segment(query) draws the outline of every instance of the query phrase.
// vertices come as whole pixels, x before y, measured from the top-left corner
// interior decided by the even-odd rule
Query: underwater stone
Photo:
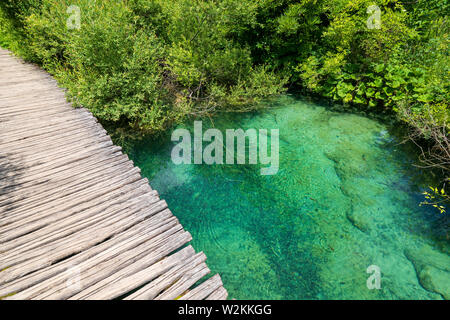
[[[422,286],[427,290],[441,294],[446,300],[450,299],[450,258],[448,255],[435,250],[430,245],[426,245],[419,249],[405,249],[405,256],[413,263],[419,280]]]
[[[349,210],[346,214],[347,219],[351,222],[353,226],[354,226],[363,232],[370,232],[370,228],[369,223],[365,218],[365,215],[360,212],[361,211],[353,210]]]
[[[450,300],[450,284],[448,280],[450,276],[449,272],[444,271],[436,268],[432,266],[426,266],[420,271],[419,278],[420,282],[425,289],[441,294],[446,300]]]

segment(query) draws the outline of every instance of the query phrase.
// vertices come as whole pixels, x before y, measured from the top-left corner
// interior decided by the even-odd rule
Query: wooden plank
[[[189,291],[184,295],[179,298],[178,300],[202,300],[206,298],[219,288],[223,286],[222,279],[221,281],[220,275],[217,274],[212,277],[193,289]]]
[[[114,221],[119,217],[126,215],[128,216],[144,207],[148,210],[159,209],[165,209],[166,204],[163,200],[159,200],[159,197],[154,197],[147,193],[140,195],[136,192],[131,199],[125,202],[121,202],[116,205],[109,206],[107,210],[101,211],[102,216],[111,220],[97,224],[97,227],[101,227],[105,225],[109,225],[113,221]],[[3,261],[2,264],[12,265],[12,261],[8,261],[7,259],[11,258],[11,254],[6,253],[8,252],[0,253],[0,257]],[[17,257],[22,260],[26,258],[22,255],[19,255],[19,251],[14,249],[12,255]],[[83,234],[87,234],[89,229],[84,229]],[[32,254],[36,255],[38,251],[34,250]],[[68,220],[58,220],[63,223]],[[41,234],[39,230],[34,233],[37,234]],[[98,210],[96,206],[92,210]],[[41,247],[40,250],[44,250],[45,253],[44,247]],[[91,212],[86,212],[87,215],[91,214]],[[78,238],[81,235],[77,234]],[[67,218],[71,216],[66,215]]]
[[[146,265],[151,264],[161,259],[180,246],[188,242],[191,238],[188,232],[182,231],[181,225],[177,224],[171,229],[161,234],[153,241],[151,247],[146,243],[135,248],[131,251],[120,254],[109,260],[96,265],[88,269],[80,267],[81,273],[80,288],[67,288],[65,282],[58,286],[54,286],[41,295],[34,297],[38,299],[67,299],[78,293],[84,288],[92,286],[106,278],[118,272],[123,273],[123,270],[130,270],[126,268],[132,263],[140,265]],[[177,231],[176,234],[172,232]]]
[[[53,277],[62,272],[71,266],[80,264],[84,261],[89,260],[93,263],[97,263],[111,257],[111,252],[120,253],[120,250],[129,250],[138,244],[144,242],[146,238],[142,240],[141,235],[145,234],[149,235],[151,231],[161,226],[160,224],[163,220],[165,225],[170,225],[170,219],[172,216],[169,210],[165,210],[148,219],[144,220],[140,223],[114,236],[102,243],[92,247],[76,255],[23,277],[8,283],[0,287],[0,296],[5,296],[22,291],[44,281]],[[137,239],[142,241],[137,243]]]
[[[205,299],[208,300],[226,300],[228,297],[228,293],[224,287],[220,287],[209,296]]]
[[[155,300],[174,300],[181,295],[187,291],[188,289],[205,276],[210,273],[210,269],[207,267],[206,263],[202,263],[194,266],[192,263],[192,268],[185,270],[183,274],[180,279],[167,289],[155,298]]]
[[[164,203],[159,203],[153,207],[138,215],[131,211],[132,217],[124,218],[122,214],[112,222],[106,222],[101,225],[97,226],[95,232],[88,230],[79,237],[57,242],[34,251],[8,262],[1,262],[7,269],[0,273],[0,284],[3,284],[50,265],[56,261],[60,260],[73,254],[79,253],[87,249],[92,246],[102,242],[106,239],[125,230],[138,223],[147,215],[153,215],[167,207]]]
[[[67,200],[86,193],[88,188],[90,188],[108,179],[108,175],[121,170],[126,170],[132,172],[133,170],[138,171],[134,169],[132,163],[122,158],[122,160],[119,158],[118,162],[113,162],[110,167],[106,162],[100,171],[100,169],[88,176],[76,176],[80,180],[76,180],[71,184],[65,179],[64,184],[60,185],[56,193],[50,193],[46,199],[42,199],[42,191],[40,195],[35,189],[33,194],[37,196],[27,196],[23,202],[16,201],[14,204],[14,209],[10,208],[8,209],[8,213],[3,216],[4,225],[17,221],[20,213],[30,210],[34,210],[37,212],[41,206],[48,206],[52,204],[52,200],[63,198]],[[53,180],[57,182],[59,180]],[[12,220],[9,220],[10,216]]]
[[[61,173],[68,168],[66,167],[72,168],[76,164],[88,158],[96,158],[98,162],[102,156],[108,156],[115,153],[122,148],[114,146],[109,141],[96,145],[90,146],[75,154],[66,154],[36,166],[30,167],[20,164],[20,168],[22,171],[26,170],[27,174],[25,177],[22,172],[20,172],[13,174],[5,174],[2,179],[12,179],[20,177],[20,179],[13,180],[15,184],[9,184],[8,187],[22,185],[27,182],[30,182],[41,179],[45,179],[56,173]]]
[[[87,209],[85,204],[92,206],[89,201],[96,199],[103,195],[109,194],[114,191],[120,188],[139,180],[139,169],[134,167],[133,169],[122,173],[109,179],[105,177],[100,181],[92,181],[92,185],[86,188],[81,192],[77,193],[76,197],[67,196],[60,199],[63,200],[57,203],[53,202],[47,205],[45,204],[27,215],[25,219],[22,215],[15,215],[11,217],[3,218],[0,228],[0,242],[7,241],[26,233],[31,232],[48,224],[60,220],[73,212],[69,210],[75,207]],[[53,208],[57,209],[53,211],[49,211]]]
[[[131,241],[125,246],[115,246],[100,254],[92,258],[75,265],[80,272],[80,286],[76,288],[68,288],[66,284],[68,279],[68,274],[63,272],[56,276],[41,282],[37,285],[23,291],[13,299],[22,299],[26,297],[28,299],[66,299],[120,271],[136,261],[143,260],[144,262],[151,263],[152,259],[159,259],[169,251],[173,251],[175,247],[188,242],[191,239],[188,233],[184,232],[176,220],[171,219],[160,224],[159,228],[153,230],[149,232],[145,232]],[[162,244],[162,249],[156,252],[155,247]],[[149,239],[154,239],[150,243]]]
[[[88,288],[71,297],[72,300],[86,299],[93,300],[100,300],[113,299],[133,290],[162,274],[172,266],[186,259],[195,253],[190,246],[168,257],[165,257],[176,249],[179,245],[187,243],[191,237],[188,233],[184,233],[173,235],[172,239],[168,238],[163,245],[144,256],[139,259],[135,259],[134,263],[123,268],[119,271],[99,281]],[[178,241],[178,245],[174,246],[175,241]],[[175,240],[177,238],[180,240]]]
[[[192,257],[184,260],[179,264],[173,267],[169,270],[165,272],[160,276],[153,281],[143,287],[125,298],[125,300],[147,300],[154,299],[162,292],[173,284],[182,279],[183,276],[199,266],[203,272],[208,271],[204,267],[204,261],[206,260],[206,256],[202,253],[200,253]],[[172,298],[175,299],[176,297]]]
[[[6,254],[12,250],[14,255],[28,251],[37,247],[73,234],[86,228],[90,227],[104,219],[109,219],[113,214],[111,207],[110,210],[101,212],[83,211],[64,219],[33,232],[20,237],[8,242],[2,243],[2,250],[0,255]],[[146,194],[149,198],[149,202],[154,201],[153,203],[160,201],[156,191],[152,191]],[[123,205],[122,207],[118,210],[123,210]],[[135,196],[139,196],[138,192]]]
[[[65,191],[77,186],[81,185],[86,181],[97,178],[97,176],[112,170],[120,169],[122,164],[128,162],[128,157],[119,152],[111,156],[111,158],[103,162],[103,166],[100,168],[95,164],[82,168],[78,171],[73,172],[69,175],[53,178],[52,183],[48,183],[37,188],[33,188],[29,190],[23,188],[20,193],[16,193],[12,192],[6,200],[0,200],[0,207],[7,205],[11,205],[11,202],[14,202],[14,208],[22,208],[26,205],[38,200],[40,200],[40,204],[44,204],[54,200],[55,198],[58,199],[58,192],[64,193]],[[10,207],[6,216],[13,215],[15,210]]]

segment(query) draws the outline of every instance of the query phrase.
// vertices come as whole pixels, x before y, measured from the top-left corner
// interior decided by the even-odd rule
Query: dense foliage
[[[86,106],[100,119],[119,122],[148,133],[161,132],[174,122],[188,115],[200,115],[209,116],[219,111],[244,111],[260,106],[261,99],[283,92],[285,82],[264,64],[254,64],[249,46],[234,40],[233,35],[239,27],[236,22],[246,19],[248,8],[239,1],[225,1],[219,4],[212,1],[198,1],[194,4],[191,0],[164,1],[92,1],[88,0],[42,1],[21,2],[11,1],[3,3],[4,13],[17,26],[22,27],[22,42],[28,59],[41,63],[56,76],[68,89],[75,102]],[[71,30],[66,26],[71,14],[66,11],[73,4],[80,8],[80,29]]]
[[[73,0],[30,0],[22,1],[6,0],[1,3],[3,14],[21,34],[22,50],[28,58],[41,63],[60,78],[79,102],[89,107],[100,119],[129,121],[132,126],[145,130],[156,131],[163,130],[167,124],[187,114],[209,115],[219,110],[244,111],[257,106],[260,99],[280,92],[286,78],[292,84],[345,103],[353,103],[365,107],[399,111],[405,107],[412,110],[412,115],[421,116],[430,112],[441,125],[448,115],[448,6],[445,0],[420,0],[411,2],[392,0],[327,0],[279,1],[224,0],[220,1],[154,0],[103,1]],[[73,5],[80,7],[80,30],[69,30],[66,24],[72,13],[66,10]],[[367,9],[375,4],[381,9],[379,28],[369,28],[370,13]]]
[[[277,95],[288,87],[297,89],[372,111],[395,114],[412,127],[412,137],[432,142],[424,155],[431,163],[448,172],[449,164],[448,136],[449,128],[449,36],[447,0],[219,0],[1,0],[0,5],[0,45],[7,46],[28,59],[40,63],[62,82],[75,102],[89,108],[98,118],[146,133],[160,133],[172,124],[189,116],[211,116],[220,111],[242,112],[261,107],[266,98]],[[67,27],[74,13],[69,6],[78,6],[80,14],[80,29]]]

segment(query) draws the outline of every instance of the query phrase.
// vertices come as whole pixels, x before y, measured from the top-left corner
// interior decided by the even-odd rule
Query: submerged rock
[[[363,212],[355,210],[354,211],[353,209],[346,212],[346,216],[347,218],[352,224],[354,226],[358,229],[363,232],[369,232],[370,230],[370,223],[367,218],[366,216]]]
[[[432,266],[425,266],[421,271],[419,275],[419,279],[424,288],[431,291],[441,294],[446,300],[450,300],[450,289],[449,280],[450,276],[449,272],[436,268]]]
[[[450,299],[450,257],[446,254],[435,250],[430,246],[426,245],[418,249],[405,249],[405,255],[414,265],[420,284],[427,290],[440,294],[444,298],[448,300]]]

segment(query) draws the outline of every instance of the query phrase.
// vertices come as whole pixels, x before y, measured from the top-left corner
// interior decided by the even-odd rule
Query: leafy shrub
[[[40,8],[42,0],[19,0],[21,1],[13,0],[3,0],[0,3],[0,7],[5,17],[13,21],[16,26],[24,27],[24,21],[28,15],[30,15],[33,10]]]
[[[180,121],[187,116],[209,116],[221,111],[241,112],[257,108],[263,99],[281,92],[285,83],[273,72],[263,65],[258,66],[253,61],[250,48],[232,39],[239,21],[233,20],[241,17],[242,4],[235,0],[227,0],[219,5],[209,1],[197,1],[196,5],[186,0],[166,1],[160,0],[102,1],[76,0],[43,0],[39,6],[30,6],[27,10],[16,8],[17,12],[27,12],[27,15],[19,14],[26,39],[24,43],[31,59],[40,62],[63,83],[75,103],[86,106],[101,120],[114,122],[119,125],[129,127],[142,133],[160,133],[175,122]],[[81,14],[81,29],[69,30],[66,25],[68,17],[67,8],[72,5],[79,6]]]

